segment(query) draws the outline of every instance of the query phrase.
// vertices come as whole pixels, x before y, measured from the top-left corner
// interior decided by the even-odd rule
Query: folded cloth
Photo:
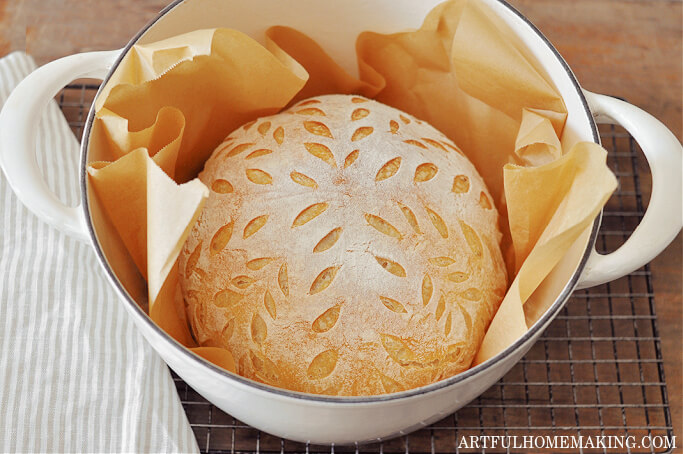
[[[0,452],[198,452],[197,444],[180,402],[167,366],[139,333],[101,271],[91,247],[68,237],[40,221],[25,208],[14,195],[4,176],[0,173]],[[57,104],[53,100],[39,123],[36,118],[37,158],[48,184],[63,201],[74,205],[78,199],[78,144]],[[0,107],[4,103],[11,90],[36,67],[30,56],[17,52],[0,59]],[[28,150],[12,150],[21,154]]]

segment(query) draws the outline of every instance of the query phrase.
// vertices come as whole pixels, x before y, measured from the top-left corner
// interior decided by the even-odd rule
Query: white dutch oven
[[[292,392],[257,383],[219,369],[185,349],[152,323],[125,288],[106,257],[117,252],[101,223],[101,212],[96,199],[90,192],[85,170],[87,164],[97,159],[88,149],[94,113],[91,109],[82,139],[80,171],[82,206],[66,207],[48,189],[37,166],[34,153],[37,121],[48,101],[70,81],[83,77],[108,79],[132,44],[144,44],[200,28],[229,27],[239,29],[260,41],[268,25],[290,25],[315,39],[352,74],[356,74],[355,37],[364,30],[390,32],[419,27],[423,18],[440,0],[298,0],[292,3],[273,0],[179,0],[170,5],[122,50],[74,55],[46,64],[27,77],[13,92],[0,115],[0,162],[7,178],[20,200],[42,219],[69,234],[93,245],[107,276],[139,329],[172,369],[203,396],[238,419],[268,433],[299,441],[318,443],[351,443],[393,437],[423,427],[459,409],[495,383],[525,354],[563,306],[574,289],[602,284],[638,269],[659,254],[681,230],[681,146],[676,137],[652,116],[622,101],[583,91],[568,66],[549,42],[526,18],[502,0],[480,0],[509,27],[529,57],[534,58],[560,91],[569,111],[562,142],[567,147],[578,141],[600,142],[595,120],[623,125],[636,139],[644,151],[652,172],[653,186],[649,207],[639,227],[622,247],[609,255],[600,255],[593,249],[601,217],[581,236],[532,297],[553,301],[548,310],[523,337],[497,356],[461,374],[424,387],[390,395],[356,398],[328,397]]]

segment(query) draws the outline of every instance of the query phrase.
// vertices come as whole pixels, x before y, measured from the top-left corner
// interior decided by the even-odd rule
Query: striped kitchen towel
[[[15,197],[4,176],[0,173],[0,452],[198,452],[197,444],[180,402],[167,366],[138,332],[103,275],[90,247],[66,236],[37,219]],[[52,101],[40,122],[36,118],[37,158],[48,184],[65,203],[74,204],[78,201],[78,144],[56,103]],[[22,53],[14,53],[0,59],[0,107],[18,82],[35,68],[34,60]]]

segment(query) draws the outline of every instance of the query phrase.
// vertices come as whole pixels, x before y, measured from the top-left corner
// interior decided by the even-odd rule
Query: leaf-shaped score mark
[[[269,215],[263,215],[258,217],[251,220],[245,227],[243,233],[243,240],[253,235],[263,227],[267,222]]]
[[[336,163],[332,151],[326,146],[322,144],[318,143],[304,143],[306,150],[312,155],[322,160],[331,166],[336,168]]]
[[[245,157],[246,160],[249,160],[254,159],[261,156],[267,155],[272,153],[272,150],[268,149],[259,149],[252,152]]]
[[[359,155],[359,151],[358,148],[347,155],[344,162],[344,168],[347,168],[354,163],[357,159]]]
[[[227,321],[223,328],[221,332],[221,338],[222,338],[224,342],[228,342],[232,336],[234,332],[235,321],[232,317],[231,319]]]
[[[251,271],[256,271],[260,270],[266,266],[274,260],[274,258],[270,257],[261,257],[263,258],[258,258],[248,261],[246,265],[248,269],[253,270]]]
[[[403,214],[407,221],[413,229],[417,234],[422,234],[416,217],[412,210],[402,203],[398,202],[398,204]]]
[[[287,264],[283,263],[280,268],[278,274],[278,284],[284,296],[289,297],[289,290],[288,275]]]
[[[294,112],[300,115],[315,116],[326,116],[325,112],[318,108],[305,108]]]
[[[232,221],[218,229],[212,238],[210,245],[210,255],[214,255],[219,253],[223,250],[232,237],[234,222]]]
[[[437,304],[437,306],[435,311],[435,315],[437,322],[441,318],[444,312],[445,308],[445,303],[446,305],[445,299],[443,295],[441,295]]]
[[[231,280],[232,285],[240,289],[246,289],[256,281],[254,279],[248,276],[244,275],[241,275],[236,277]]]
[[[461,155],[464,156],[464,153],[458,148],[452,144],[446,141],[441,141],[442,144]]]
[[[398,263],[393,261],[386,258],[376,256],[375,258],[378,264],[384,268],[388,272],[396,276],[404,278],[406,277],[406,272],[404,268]]]
[[[312,99],[311,99],[299,103],[298,105],[299,107],[317,104],[320,104],[321,102],[320,100]]]
[[[425,145],[421,142],[417,140],[411,139],[407,140],[405,140],[404,143],[418,147],[423,149],[427,149],[426,145]]]
[[[263,185],[268,185],[272,184],[272,176],[266,172],[262,170],[258,169],[246,169],[246,175],[249,180],[253,183]]]
[[[397,313],[408,313],[404,305],[397,301],[388,297],[380,296],[380,300],[385,307],[390,310]]]
[[[462,293],[462,297],[468,300],[473,301],[478,301],[482,299],[482,293],[479,289],[475,288],[470,288],[468,289]]]
[[[263,136],[265,136],[268,132],[269,131],[271,126],[271,122],[270,121],[266,121],[262,123],[257,127],[258,132]]]
[[[354,142],[359,141],[367,137],[373,133],[374,129],[373,127],[359,127],[353,134],[350,141]]]
[[[451,330],[452,324],[452,314],[450,311],[447,316],[446,321],[444,327],[444,335],[447,336],[449,335]]]
[[[430,277],[427,273],[423,279],[421,289],[423,303],[423,307],[427,305],[431,299],[433,292],[433,284]]]
[[[253,341],[260,347],[261,347],[267,336],[267,326],[262,318],[258,314],[254,314],[251,324],[251,336]]]
[[[397,157],[392,159],[383,165],[377,173],[375,179],[376,182],[382,181],[387,179],[395,175],[398,171],[401,165],[401,157]]]
[[[292,228],[299,227],[309,222],[327,210],[329,204],[325,202],[314,204],[306,208],[297,215],[292,224]]]
[[[381,217],[371,214],[366,213],[365,218],[369,225],[385,235],[399,239],[403,238],[402,237],[401,233],[392,225]]]
[[[214,296],[214,303],[217,307],[226,308],[238,303],[245,297],[241,294],[229,289],[224,290],[220,291]]]
[[[275,320],[277,316],[277,308],[274,299],[267,288],[264,293],[264,305],[267,311],[273,320]]]
[[[459,222],[464,236],[472,252],[477,258],[481,258],[483,255],[483,247],[480,239],[475,230],[461,219]]]
[[[469,279],[469,275],[467,273],[463,272],[455,272],[448,274],[447,278],[451,281],[457,283],[461,283]]]
[[[472,333],[473,323],[470,315],[466,309],[460,304],[457,305],[457,306],[463,317],[465,324],[465,332],[470,334]]]
[[[324,137],[330,138],[334,138],[329,128],[324,124],[320,122],[316,121],[305,121],[303,124],[305,129],[312,134]]]
[[[353,111],[351,115],[351,119],[352,121],[356,121],[366,117],[370,114],[370,111],[366,109],[362,108],[358,108]]]
[[[423,141],[432,146],[440,149],[444,151],[444,152],[448,152],[448,151],[442,144],[435,140],[427,138],[422,138]]]
[[[223,194],[232,193],[234,189],[231,183],[224,179],[216,179],[212,184],[211,189],[215,192],[219,194]]]
[[[312,295],[322,292],[330,286],[335,278],[341,266],[332,266],[334,267],[329,267],[322,271],[314,280],[310,287],[309,294]]]
[[[455,260],[449,257],[443,256],[439,256],[441,257],[435,257],[428,260],[430,264],[440,267],[447,267],[455,263]]]
[[[419,165],[416,169],[414,177],[414,182],[418,183],[423,182],[429,181],[435,177],[438,171],[438,167],[431,163],[424,163]]]
[[[390,132],[393,134],[397,134],[399,130],[399,123],[394,120],[391,120],[390,123]]]
[[[425,208],[428,214],[430,220],[438,232],[444,239],[449,237],[449,233],[446,224],[440,215],[434,211],[426,207]]]
[[[266,382],[277,383],[279,378],[277,366],[268,358],[250,350],[249,354],[252,365],[258,376]]]
[[[339,227],[332,230],[317,243],[313,250],[314,253],[318,253],[326,251],[335,245],[339,239],[342,233],[343,229]]]
[[[452,192],[459,194],[466,193],[469,191],[470,185],[469,178],[464,175],[457,175],[454,179],[452,187]]]
[[[334,327],[338,320],[340,313],[341,305],[337,305],[330,308],[320,315],[315,320],[312,324],[312,330],[317,333],[323,333],[328,331]]]
[[[331,349],[318,354],[311,362],[307,371],[307,375],[310,380],[317,380],[325,378],[331,374],[336,366],[338,359],[338,351]]]
[[[285,133],[283,127],[279,126],[273,133],[273,137],[279,146],[283,143],[285,137]]]
[[[483,208],[487,210],[491,210],[493,207],[491,202],[489,198],[486,193],[482,191],[480,194],[479,205]]]
[[[227,157],[233,157],[242,153],[254,145],[254,143],[243,143],[245,144],[240,144],[234,147],[227,153]]]
[[[202,241],[199,242],[188,258],[186,263],[185,270],[185,279],[189,278],[196,267],[201,253]]]
[[[318,188],[318,184],[314,179],[307,176],[300,172],[292,171],[290,174],[290,178],[296,183],[302,186],[311,188],[316,189]]]
[[[405,343],[403,340],[398,337],[393,335],[380,333],[379,335],[383,346],[389,357],[402,366],[408,366],[416,362],[417,356]]]

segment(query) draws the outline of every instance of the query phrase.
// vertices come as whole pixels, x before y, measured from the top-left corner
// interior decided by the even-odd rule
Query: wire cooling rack
[[[321,453],[345,452],[366,453],[432,453],[483,452],[477,448],[467,448],[462,445],[463,437],[486,435],[548,436],[632,436],[638,441],[648,436],[672,439],[673,431],[667,395],[650,268],[646,266],[626,277],[601,286],[575,292],[564,308],[528,353],[506,376],[466,407],[427,428],[396,439],[364,445],[340,446],[309,445],[280,439],[258,431],[224,413],[203,398],[174,374],[174,380],[185,411],[202,451],[221,453],[288,453],[292,452]],[[630,135],[620,128],[605,126],[601,131],[603,145],[609,152],[608,163],[619,179],[619,188],[605,208],[597,247],[600,252],[613,251],[624,242],[642,218],[651,187],[650,175],[641,151]],[[68,87],[56,98],[76,136],[80,138],[85,118],[98,86],[86,84],[75,84]],[[667,447],[655,447],[653,443],[646,447],[615,449],[585,447],[581,452],[671,452]],[[484,452],[510,452],[510,449],[498,448]]]

